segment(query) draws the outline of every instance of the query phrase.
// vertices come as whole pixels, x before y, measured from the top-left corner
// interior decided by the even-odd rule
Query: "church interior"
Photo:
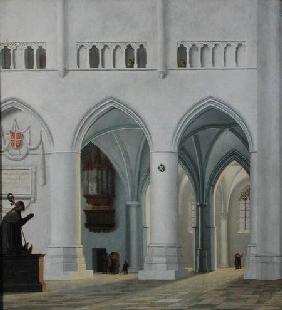
[[[26,294],[23,300],[25,309],[42,309],[49,297],[55,309],[59,308],[60,294],[67,294],[61,308],[91,309],[167,309],[207,309],[282,309],[282,280],[281,133],[281,20],[282,5],[280,0],[80,0],[1,0],[0,6],[1,140],[1,220],[2,258],[8,285],[4,301],[9,309],[19,309],[21,296],[16,290],[42,291],[36,296]],[[25,283],[32,272],[38,273],[40,287]],[[14,261],[24,266],[22,279]],[[16,211],[20,224],[16,228],[14,215]],[[17,207],[20,200],[24,203],[24,210]],[[83,300],[83,287],[88,297]],[[12,193],[15,200],[6,198]],[[39,261],[31,264],[31,257]],[[105,296],[97,297],[105,289]]]

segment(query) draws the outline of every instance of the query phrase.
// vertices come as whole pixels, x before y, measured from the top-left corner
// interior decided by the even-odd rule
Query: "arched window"
[[[99,51],[98,49],[94,44],[91,49],[89,51],[89,60],[90,68],[98,68],[99,66]]]
[[[177,50],[177,64],[179,68],[186,68],[187,66],[187,48],[181,44],[180,45]]]
[[[101,54],[102,52],[102,67],[105,68],[111,68],[113,64],[112,61],[113,61],[110,48],[106,45],[103,48]]]
[[[2,48],[1,57],[2,55],[1,60],[1,64],[3,69],[10,69],[11,65],[11,50],[6,46],[4,46],[3,50]]]
[[[250,188],[247,188],[245,191],[241,192],[240,199],[240,206],[239,225],[239,232],[249,233],[250,220],[249,218],[250,212]]]
[[[234,67],[235,61],[234,47],[230,44],[227,44],[224,49],[224,66],[227,67]]]
[[[89,229],[92,232],[111,232],[115,227],[115,211],[113,207],[114,191],[114,170],[111,163],[104,153],[99,148],[90,142],[86,147],[84,147],[81,154],[82,180],[82,193],[86,200],[87,204],[86,208],[84,210],[86,217],[85,227]]]
[[[124,67],[123,54],[121,47],[118,45],[114,48],[113,55],[113,64],[114,68],[122,68]]]
[[[28,46],[25,50],[25,68],[28,69],[33,69],[34,67],[34,49],[30,46]]]
[[[135,62],[134,51],[133,47],[129,44],[130,45],[127,45],[125,52],[125,62],[126,68],[134,68],[134,67]]]
[[[88,54],[89,52],[87,47],[83,45],[80,45],[77,51],[77,67],[83,69],[89,68],[89,63]]]
[[[208,67],[212,64],[210,62],[211,60],[210,53],[210,49],[208,45],[204,45],[201,49],[201,66],[204,67]]]
[[[37,69],[46,69],[46,49],[45,49],[41,46],[40,45],[36,51],[36,65]]]
[[[190,67],[194,68],[195,67],[200,67],[200,60],[199,53],[199,49],[196,45],[192,45],[189,51]]]
[[[147,60],[147,55],[146,48],[142,45],[144,44],[141,44],[137,51],[137,60],[138,68],[146,68]]]
[[[239,67],[244,67],[245,65],[246,49],[245,44],[244,46],[241,42],[236,48],[236,56],[235,54],[236,66]]]
[[[221,46],[219,44],[215,44],[212,50],[212,66],[215,67],[222,67],[223,65],[223,59],[221,50]]]

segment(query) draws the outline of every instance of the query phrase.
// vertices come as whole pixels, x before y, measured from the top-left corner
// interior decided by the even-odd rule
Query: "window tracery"
[[[250,225],[249,221],[250,209],[250,188],[248,187],[247,189],[241,192],[240,196],[240,200],[239,221],[239,232],[248,233],[249,231]]]

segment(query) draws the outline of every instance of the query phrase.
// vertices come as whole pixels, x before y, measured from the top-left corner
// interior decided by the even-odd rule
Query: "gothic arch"
[[[74,136],[72,142],[72,151],[80,151],[83,139],[87,131],[93,123],[97,120],[103,115],[110,110],[114,108],[120,110],[135,121],[140,127],[143,131],[147,139],[150,149],[152,148],[152,140],[151,135],[145,123],[141,117],[133,110],[123,103],[117,99],[112,97],[108,97],[97,104],[85,113],[83,117],[76,128]]]
[[[206,188],[205,195],[205,201],[209,207],[207,214],[207,223],[212,226],[214,219],[214,211],[215,213],[214,206],[214,190],[217,182],[221,174],[224,170],[231,162],[235,161],[241,165],[246,171],[249,175],[249,169],[250,167],[248,159],[235,149],[228,152],[218,161],[209,177]],[[216,255],[212,244],[215,244],[214,240],[214,236],[210,235],[207,241],[207,246],[208,270],[215,270],[216,268],[215,259]]]
[[[234,149],[225,154],[218,162],[212,172],[209,178],[208,183],[206,188],[210,193],[210,189],[214,187],[217,181],[221,174],[228,165],[233,161],[235,161],[239,163],[246,171],[249,174],[250,169],[249,160],[238,151]]]
[[[249,151],[252,151],[254,147],[253,139],[250,131],[245,121],[241,115],[232,107],[224,101],[211,96],[210,96],[195,104],[179,121],[173,135],[172,142],[173,150],[177,151],[181,138],[187,127],[200,115],[209,109],[213,108],[220,111],[224,113],[236,121],[244,133],[248,142],[249,147]]]
[[[2,118],[4,113],[10,111],[8,110],[16,109],[20,110],[24,112],[30,113],[33,117],[37,119],[46,133],[50,147],[53,148],[54,144],[54,142],[52,134],[48,126],[39,113],[34,110],[30,105],[19,99],[17,98],[11,97],[3,100],[1,104],[1,110]]]

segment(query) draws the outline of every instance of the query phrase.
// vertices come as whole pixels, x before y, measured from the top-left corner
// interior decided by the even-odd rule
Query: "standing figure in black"
[[[3,218],[1,224],[1,246],[2,244],[1,250],[2,254],[22,254],[31,252],[31,249],[27,249],[27,243],[23,247],[22,240],[22,226],[35,215],[32,212],[23,218],[21,215],[21,213],[25,208],[23,201],[17,201],[16,203],[13,194],[9,193],[7,197],[13,207]]]
[[[129,264],[127,260],[125,260],[123,266],[123,272],[124,274],[128,274],[128,270]]]
[[[238,252],[235,254],[234,263],[235,269],[240,269],[242,268],[241,263],[242,265],[241,261],[242,255],[241,256]]]

